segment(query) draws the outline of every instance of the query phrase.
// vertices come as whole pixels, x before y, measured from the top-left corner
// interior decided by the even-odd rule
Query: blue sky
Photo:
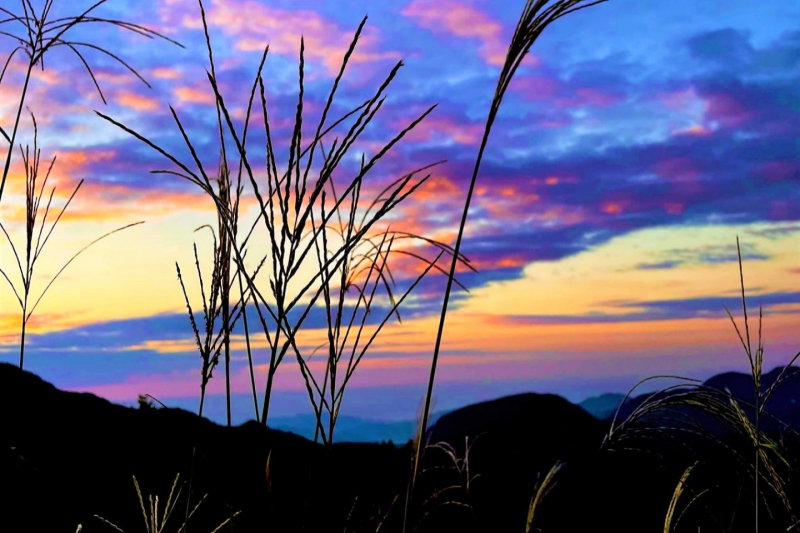
[[[613,0],[561,19],[543,31],[509,87],[486,151],[462,249],[478,272],[458,277],[471,292],[456,291],[446,332],[440,382],[447,405],[527,390],[555,392],[574,400],[605,391],[623,391],[645,376],[667,372],[699,377],[747,365],[724,306],[740,317],[736,236],[740,237],[750,305],[765,305],[766,367],[785,363],[800,346],[800,57],[800,4],[790,0],[640,2]],[[185,159],[190,159],[167,105],[173,105],[209,169],[219,162],[215,111],[205,72],[209,65],[196,1],[108,2],[103,15],[146,24],[183,44],[185,49],[98,25],[76,28],[73,40],[103,44],[142,73],[152,90],[103,54],[86,51],[108,103],[104,105],[79,59],[59,49],[34,77],[26,104],[36,114],[44,159],[57,155],[53,178],[61,206],[80,178],[86,180],[43,255],[33,290],[36,295],[70,255],[104,232],[143,219],[146,223],[107,239],[75,261],[48,294],[29,326],[26,367],[66,389],[92,391],[119,402],[134,401],[138,390],[185,407],[196,405],[200,370],[174,266],[191,269],[195,241],[207,266],[211,235],[193,229],[215,221],[213,207],[192,184],[150,170],[172,168],[164,158],[92,112],[98,110],[144,134]],[[379,114],[340,166],[343,178],[357,171],[362,150],[369,157],[431,104],[439,106],[371,171],[363,193],[370,198],[398,176],[434,161],[447,160],[433,169],[429,181],[393,213],[392,227],[452,242],[500,67],[523,3],[481,0],[319,1],[214,0],[206,3],[218,79],[238,125],[242,124],[248,91],[264,45],[271,44],[264,79],[277,156],[285,167],[297,98],[297,69],[300,35],[305,36],[305,135],[312,134],[343,55],[363,15],[370,16],[330,114],[339,117],[372,94],[399,59],[404,63]],[[426,378],[443,289],[443,276],[429,276],[412,295],[402,324],[389,325],[353,384],[352,414],[381,418],[413,417]],[[24,233],[24,172],[17,156],[0,207],[0,218],[18,245]],[[0,361],[18,361],[20,309],[8,285],[0,287]],[[0,87],[0,126],[10,126],[19,99],[25,64],[16,57]],[[305,406],[296,364],[280,369],[280,390],[293,400],[275,404],[288,413]],[[237,398],[248,399],[247,362],[240,341],[233,355]],[[399,287],[409,286],[419,264],[400,255],[394,266]],[[0,265],[19,287],[13,255],[5,242],[0,245]],[[265,134],[254,127],[247,153],[263,162]],[[308,323],[308,350],[323,333],[324,310]],[[212,384],[211,416],[221,411],[221,379]],[[0,58],[5,62],[14,42],[0,38]],[[21,140],[31,141],[31,123],[22,121]],[[244,399],[236,408],[239,420],[249,416]],[[245,191],[247,214],[255,213],[252,194]],[[77,6],[56,4],[59,12],[76,13]],[[432,258],[433,246],[412,249]],[[200,297],[192,279],[189,296]]]

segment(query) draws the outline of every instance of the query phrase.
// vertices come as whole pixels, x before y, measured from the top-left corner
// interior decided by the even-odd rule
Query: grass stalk
[[[19,368],[24,369],[25,344],[28,324],[40,302],[64,270],[84,251],[112,234],[143,223],[142,221],[127,225],[111,231],[94,240],[74,254],[57,272],[47,284],[32,305],[30,301],[32,284],[36,264],[53,232],[84,181],[80,180],[46,233],[44,231],[51,208],[56,188],[52,186],[37,233],[36,228],[46,185],[56,161],[56,156],[52,159],[37,190],[37,182],[40,178],[41,150],[38,145],[38,127],[35,117],[31,112],[31,117],[34,133],[32,154],[29,146],[24,149],[20,145],[20,150],[25,168],[26,202],[26,224],[24,262],[5,225],[0,220],[0,228],[13,253],[22,286],[17,288],[6,271],[0,267],[0,274],[14,293],[21,311],[21,327],[19,361]]]
[[[426,433],[437,365],[440,352],[447,310],[469,210],[480,166],[490,133],[500,107],[505,91],[524,57],[543,30],[551,23],[565,15],[607,1],[558,0],[548,6],[550,0],[527,0],[511,41],[487,118],[484,131],[465,200],[446,285],[426,392],[421,427],[411,482],[412,487],[418,471],[423,448],[422,441]]]
[[[329,351],[331,363],[338,362],[342,355],[343,341],[352,337],[340,331],[343,326],[344,293],[356,286],[355,279],[367,271],[380,274],[373,281],[381,283],[392,302],[396,303],[387,280],[374,265],[386,262],[386,251],[375,245],[382,232],[370,233],[388,214],[422,185],[430,175],[413,182],[414,175],[432,166],[422,167],[393,182],[375,198],[357,223],[358,201],[364,177],[382,156],[432,111],[432,106],[401,131],[369,160],[363,159],[360,171],[338,196],[332,178],[335,168],[382,105],[384,92],[402,64],[397,64],[372,98],[326,128],[325,119],[350,56],[355,47],[366,17],[360,25],[346,54],[312,142],[303,150],[302,143],[304,45],[301,39],[299,70],[300,90],[291,142],[288,168],[281,177],[277,172],[261,71],[268,52],[266,47],[251,91],[244,131],[240,136],[235,129],[214,73],[209,73],[208,80],[214,93],[220,121],[237,148],[240,172],[248,177],[261,209],[256,221],[264,224],[269,241],[272,271],[267,298],[243,263],[250,232],[242,242],[236,238],[238,200],[232,203],[224,192],[230,189],[230,183],[216,192],[174,109],[172,113],[197,168],[197,172],[142,135],[102,114],[98,115],[128,132],[175,163],[181,171],[155,171],[175,174],[199,186],[216,203],[220,242],[224,233],[231,248],[230,260],[215,254],[215,272],[221,262],[234,261],[243,285],[251,298],[270,351],[260,423],[267,424],[275,374],[289,350],[294,353],[316,414],[327,413],[329,422],[326,435],[332,432],[346,384],[364,352],[354,345],[343,381],[336,374],[335,365],[330,364],[322,381],[314,377],[296,344],[295,336],[319,298],[328,298],[337,278],[340,286],[339,303],[331,331]],[[259,86],[267,145],[267,196],[263,194],[245,149],[247,129],[256,87]],[[347,228],[339,232],[342,243],[318,256],[319,272],[291,295],[289,291],[310,251],[324,238],[334,215],[341,220],[346,199],[350,202]],[[335,140],[326,155],[321,141],[335,126],[360,112],[342,141]],[[324,158],[318,179],[309,182],[308,174],[316,148],[323,151]],[[453,252],[444,244],[405,232],[402,237],[406,239],[418,238],[439,248],[440,254]],[[205,345],[196,339],[206,359],[217,357],[209,352],[208,334]],[[438,265],[420,255],[406,252],[427,263],[425,274]],[[335,201],[330,208],[323,207],[328,187]],[[359,286],[359,302],[370,305],[364,296],[370,289]],[[212,289],[212,295],[226,287],[227,281]],[[324,213],[318,223],[313,214],[320,208]],[[222,319],[222,329],[229,332],[229,321]],[[399,316],[397,306],[393,305],[389,314]],[[213,62],[210,41],[207,35],[209,59]],[[307,153],[305,172],[299,168]],[[212,369],[211,359],[203,367]],[[224,136],[220,132],[220,143],[224,146]],[[201,2],[201,14],[207,27]],[[245,333],[249,343],[250,328]],[[374,334],[366,345],[372,345]],[[376,329],[384,327],[385,319]],[[299,304],[304,297],[308,303]]]
[[[22,13],[17,13],[8,8],[0,6],[0,14],[8,17],[0,22],[0,36],[11,39],[15,45],[0,75],[1,85],[7,68],[17,51],[21,51],[27,58],[26,71],[11,133],[0,130],[8,143],[8,148],[0,181],[0,201],[2,198],[12,161],[12,152],[18,132],[21,118],[34,68],[38,66],[44,71],[44,56],[51,50],[58,47],[66,47],[76,55],[87,71],[104,103],[106,100],[91,67],[80,50],[88,48],[107,56],[131,72],[146,85],[151,87],[138,71],[108,49],[91,43],[68,40],[66,35],[76,27],[90,23],[97,23],[114,26],[120,29],[130,31],[151,39],[158,38],[182,47],[180,43],[144,26],[121,20],[97,17],[91,14],[109,0],[99,0],[78,15],[51,19],[50,14],[55,0],[45,0],[40,13],[36,12],[31,0],[21,0]]]

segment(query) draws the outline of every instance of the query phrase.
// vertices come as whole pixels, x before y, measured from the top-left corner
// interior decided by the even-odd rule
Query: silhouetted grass
[[[150,38],[160,38],[182,47],[179,43],[143,26],[121,20],[96,17],[91,14],[109,0],[100,0],[78,15],[52,18],[53,0],[45,0],[39,13],[31,0],[20,0],[19,12],[0,5],[0,36],[10,39],[14,44],[0,72],[0,85],[2,85],[9,66],[18,52],[27,58],[24,79],[17,106],[14,122],[10,133],[0,125],[0,134],[7,143],[5,159],[0,184],[1,201],[10,169],[23,108],[25,104],[33,70],[37,66],[44,70],[44,56],[54,48],[65,47],[74,53],[84,66],[103,102],[107,102],[90,65],[80,50],[92,50],[109,57],[132,73],[148,87],[150,86],[137,70],[107,48],[91,43],[69,40],[68,36],[75,27],[91,23],[114,26]],[[25,168],[26,212],[26,248],[23,261],[1,220],[0,227],[13,252],[22,286],[18,289],[4,270],[0,272],[17,299],[21,312],[19,368],[23,368],[26,331],[28,323],[35,309],[52,284],[72,261],[86,249],[113,233],[141,223],[137,222],[111,231],[96,239],[72,256],[50,281],[29,309],[29,299],[35,264],[59,220],[82,185],[81,179],[42,240],[42,235],[56,188],[51,189],[35,244],[34,233],[44,189],[55,161],[54,156],[36,193],[36,187],[40,174],[41,151],[38,146],[38,129],[34,115],[30,113],[34,134],[33,155],[28,147],[19,147]]]
[[[91,14],[109,0],[99,0],[78,15],[55,18],[51,18],[51,11],[55,0],[46,0],[38,14],[31,0],[19,0],[21,11],[14,11],[0,5],[0,36],[5,36],[15,43],[0,73],[0,85],[8,68],[16,53],[20,52],[27,57],[25,78],[17,107],[16,116],[10,135],[5,129],[0,128],[0,133],[8,143],[8,149],[0,182],[0,200],[1,200],[11,164],[13,149],[19,128],[22,111],[25,103],[33,69],[38,66],[43,70],[45,55],[51,50],[58,47],[65,47],[74,53],[84,66],[104,103],[105,98],[90,65],[80,50],[93,50],[111,58],[116,62],[122,65],[146,85],[150,86],[137,70],[111,51],[102,46],[91,43],[68,40],[68,34],[77,26],[93,23],[109,25],[138,34],[151,39],[160,38],[181,47],[180,43],[144,26],[121,20],[96,17]]]
[[[409,471],[389,503],[372,511],[369,531],[477,530],[490,510],[480,506],[492,499],[480,490],[487,477],[475,467],[476,439],[465,436],[463,458],[453,442],[427,442],[429,417],[448,304],[453,285],[458,263],[475,270],[460,250],[468,213],[484,152],[505,93],[523,59],[546,26],[566,15],[606,0],[529,0],[525,3],[496,86],[464,204],[455,245],[389,227],[389,215],[427,181],[434,161],[397,178],[368,200],[364,180],[380,159],[435,109],[431,105],[368,159],[362,153],[360,169],[348,180],[334,179],[335,171],[384,104],[387,91],[403,63],[396,63],[370,98],[332,122],[327,119],[337,91],[367,19],[361,21],[346,52],[311,141],[304,140],[305,41],[300,39],[298,71],[299,90],[285,172],[278,172],[263,72],[270,47],[265,47],[248,93],[244,125],[238,129],[232,120],[228,96],[222,94],[203,2],[198,0],[208,56],[207,88],[214,95],[219,160],[208,170],[176,109],[168,106],[176,128],[191,156],[185,161],[142,134],[98,110],[96,114],[163,156],[172,167],[151,172],[182,178],[200,189],[215,206],[216,226],[206,225],[214,240],[208,280],[195,244],[194,259],[202,303],[192,305],[180,266],[176,264],[191,329],[201,359],[199,415],[203,415],[208,384],[221,360],[224,366],[227,427],[231,425],[231,337],[240,318],[244,330],[255,421],[267,426],[276,372],[287,356],[296,362],[315,416],[315,439],[324,445],[323,462],[304,465],[304,510],[299,523],[332,500],[355,464],[334,465],[336,423],[349,381],[389,320],[400,317],[401,305],[433,269],[447,277],[427,387],[416,438],[401,449]],[[744,334],[728,311],[749,362],[754,386],[754,403],[740,402],[730,394],[687,379],[652,394],[623,418],[621,404],[593,458],[599,463],[616,454],[654,455],[673,484],[656,519],[663,532],[692,531],[703,512],[721,524],[717,502],[710,499],[715,475],[731,474],[743,484],[752,483],[753,530],[758,532],[767,509],[771,524],[789,522],[788,532],[798,524],[790,476],[797,473],[786,446],[762,429],[767,404],[800,354],[796,355],[768,389],[761,387],[764,351],[759,310],[758,346],[752,351],[741,256],[739,252]],[[136,24],[90,16],[101,0],[78,16],[49,20],[53,0],[47,0],[37,15],[30,0],[21,0],[21,15],[1,6],[0,33],[16,43],[0,76],[0,83],[17,50],[28,56],[27,72],[12,130],[0,132],[9,145],[0,188],[1,199],[32,71],[53,47],[66,46],[81,59],[104,102],[102,90],[80,50],[85,47],[108,55],[144,81],[135,69],[101,46],[65,40],[66,33],[77,25],[92,22],[109,24],[149,37],[167,38]],[[34,151],[20,147],[26,170],[26,253],[22,259],[1,221],[0,226],[10,244],[23,282],[19,290],[4,270],[0,271],[17,298],[22,313],[19,367],[23,366],[26,325],[45,292],[70,262],[92,244],[135,223],[105,234],[74,254],[30,307],[29,294],[35,264],[54,227],[81,186],[81,180],[46,234],[44,229],[53,196],[51,191],[34,245],[37,216],[53,160],[36,192],[41,167],[36,125],[33,115]],[[548,463],[528,485],[519,485],[526,504],[520,507],[519,531],[529,533],[554,527],[548,508],[576,490],[570,462]],[[162,533],[185,493],[184,530],[205,496],[191,506],[196,450],[194,443],[186,493],[175,478],[163,509],[157,496],[143,497],[137,479],[133,478],[146,533]],[[301,348],[297,337],[314,309],[325,313],[325,342],[311,351]],[[263,180],[248,145],[254,106],[260,110],[266,141]],[[425,268],[401,291],[396,288],[390,259],[399,254],[421,261]],[[254,371],[253,335],[262,336],[269,348],[266,381],[260,403]],[[247,225],[240,220],[240,207],[247,186],[258,204],[258,216]],[[269,449],[263,475],[269,498],[283,490],[272,482],[276,459]],[[614,477],[630,473],[613,463],[609,471],[601,469],[600,490],[620,486]],[[260,235],[269,251],[249,267],[245,261]],[[434,258],[404,249],[396,243],[410,239],[427,245]],[[229,509],[228,518],[211,533],[226,527],[234,531],[239,510]],[[321,376],[309,364],[317,352],[326,360]],[[345,522],[346,532],[359,507],[358,497],[350,505]],[[726,531],[738,527],[736,501]],[[516,443],[506,442],[492,453],[510,453]],[[247,313],[254,315],[261,332],[252,332]],[[329,142],[332,131],[340,126],[347,132]],[[368,320],[381,304],[384,312],[368,325]],[[256,280],[263,269],[268,271],[268,284]],[[105,526],[122,531],[112,521],[97,517]],[[300,269],[315,264],[309,280]],[[443,256],[450,256],[449,269],[439,265]],[[536,463],[524,454],[518,461],[522,462]],[[275,512],[272,499],[262,505]],[[232,486],[216,487],[228,495]]]

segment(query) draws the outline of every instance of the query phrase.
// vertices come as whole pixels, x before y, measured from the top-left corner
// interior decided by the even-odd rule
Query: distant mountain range
[[[336,425],[337,439],[342,442],[374,442],[391,441],[395,443],[404,443],[416,434],[417,422],[410,420],[389,422],[344,416],[340,416]],[[800,368],[792,368],[787,372],[785,381],[782,387],[778,388],[770,400],[769,411],[774,417],[794,427],[800,428],[800,382],[798,374]],[[727,372],[712,377],[703,383],[703,386],[720,390],[728,389],[734,397],[746,404],[754,402],[754,390],[752,378],[747,374],[735,372]],[[585,399],[577,405],[599,420],[610,421],[626,395],[619,393],[607,393]],[[269,426],[313,439],[315,419],[312,415],[299,415],[290,417],[274,417]],[[620,416],[627,416],[633,408],[641,404],[651,394],[642,394],[629,398],[625,407],[620,412]],[[783,367],[778,367],[762,376],[762,387],[765,391],[774,383]],[[447,412],[431,414],[431,425]],[[477,404],[482,405],[497,406],[496,400]],[[525,394],[508,397],[517,398],[524,402]]]
[[[338,416],[335,431],[336,440],[340,442],[391,442],[401,444],[415,437],[419,422],[413,420],[391,421],[380,421],[347,416]],[[269,424],[272,428],[294,433],[310,440],[314,439],[316,419],[311,413],[306,415],[284,416],[277,416],[270,419]],[[431,425],[440,417],[442,413],[435,413],[430,416]]]
[[[177,472],[185,482],[191,475],[192,495],[209,494],[193,520],[205,526],[193,530],[210,531],[234,509],[242,511],[234,531],[341,531],[376,530],[378,519],[384,532],[401,530],[403,504],[396,504],[408,484],[415,422],[377,422],[342,417],[337,430],[340,442],[327,450],[296,432],[313,437],[313,420],[302,417],[275,419],[280,428],[267,428],[252,421],[229,429],[182,409],[124,407],[86,393],[63,392],[28,372],[0,362],[0,494],[9,495],[0,503],[3,532],[41,531],[74,533],[79,523],[83,533],[114,531],[93,516],[100,515],[129,532],[142,530],[142,514],[132,479],[135,475],[146,503],[148,494],[158,493],[164,502]],[[623,395],[601,395],[576,405],[556,395],[527,393],[474,404],[439,415],[428,431],[428,443],[438,445],[427,452],[414,492],[422,495],[410,517],[418,533],[445,531],[523,531],[531,499],[545,474],[558,462],[565,463],[536,520],[543,531],[590,531],[610,528],[619,533],[663,532],[664,512],[687,465],[703,460],[705,464],[691,475],[698,491],[711,490],[683,521],[713,532],[715,523],[749,523],[749,500],[741,500],[741,480],[748,476],[727,452],[742,444],[734,439],[718,449],[691,436],[681,438],[685,447],[633,431],[630,439],[610,452],[601,446]],[[770,401],[765,429],[787,435],[771,415],[800,428],[800,369],[792,367]],[[749,415],[747,405],[754,393],[752,378],[743,373],[722,373],[707,380],[703,386],[729,390]],[[620,421],[650,395],[631,397],[620,409]],[[763,376],[762,389],[768,389],[782,370],[777,368]],[[766,521],[782,516],[774,510],[762,519],[764,531],[773,530]],[[397,443],[348,443],[343,440],[372,439]],[[800,457],[800,443],[787,457]],[[619,512],[619,508],[636,509],[637,513]],[[800,494],[797,486],[788,494]]]
[[[615,393],[606,393],[598,396],[593,396],[582,401],[578,405],[598,419],[605,420],[613,417],[616,410],[625,398],[625,394]]]

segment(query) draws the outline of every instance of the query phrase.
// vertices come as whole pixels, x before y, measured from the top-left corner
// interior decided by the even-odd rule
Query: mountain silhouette
[[[528,503],[535,490],[537,479],[542,477],[559,461],[574,461],[599,448],[607,426],[579,407],[556,395],[525,393],[470,405],[441,416],[430,430],[429,443],[445,442],[454,448],[457,456],[464,457],[469,446],[469,464],[473,473],[480,473],[481,477],[475,480],[470,498],[482,504],[476,507],[476,519],[481,531],[512,531],[525,524]],[[479,509],[492,510],[481,514]]]
[[[162,507],[178,472],[182,501],[164,531],[176,531],[186,516],[185,497],[191,477],[191,508],[207,495],[188,523],[191,531],[210,531],[237,510],[233,531],[254,532],[400,531],[413,455],[413,443],[336,443],[328,449],[301,436],[251,422],[228,428],[181,409],[122,407],[90,394],[61,391],[32,373],[0,363],[0,494],[8,495],[2,501],[2,532],[75,532],[79,524],[86,533],[115,531],[95,514],[130,532],[142,531],[143,517],[133,479],[137,480],[146,506],[149,494],[159,494]],[[537,494],[546,494],[536,509],[534,531],[590,531],[609,527],[620,533],[663,531],[664,512],[687,465],[696,464],[687,491],[704,497],[686,513],[685,524],[703,525],[702,531],[718,531],[721,523],[749,524],[722,530],[737,532],[752,526],[752,504],[742,493],[747,490],[747,460],[741,465],[741,441],[726,441],[720,446],[680,435],[654,440],[652,435],[668,435],[662,427],[649,434],[639,428],[611,446],[603,442],[611,425],[557,395],[526,393],[474,404],[441,415],[427,432],[427,449],[409,508],[411,529],[420,533],[446,531],[525,531],[531,499]],[[797,425],[800,372],[792,367],[784,384],[773,394],[767,411]],[[707,380],[705,386],[726,389],[745,402],[753,392],[752,380],[740,373],[724,373]],[[774,506],[761,518],[765,532],[783,518]],[[549,491],[539,491],[541,481],[555,464],[562,464]],[[622,407],[620,421],[649,395],[632,398]],[[765,391],[775,381],[781,368],[763,375]],[[787,439],[787,457],[792,460],[800,446]],[[769,421],[767,429],[787,430]],[[798,492],[789,485],[789,497]]]
[[[603,420],[610,419],[614,414],[616,410],[625,398],[625,394],[617,393],[606,393],[588,398],[577,404],[596,418]]]
[[[85,533],[114,531],[94,517],[95,513],[127,531],[140,531],[143,519],[133,481],[135,475],[146,500],[148,494],[161,494],[162,506],[178,471],[185,482],[192,471],[192,507],[202,494],[209,494],[192,520],[210,530],[230,515],[228,509],[243,510],[237,521],[237,531],[264,531],[269,525],[279,531],[324,530],[323,524],[343,524],[357,494],[364,515],[393,498],[401,488],[408,470],[407,450],[386,444],[336,444],[330,452],[302,437],[251,422],[228,429],[184,410],[168,408],[139,409],[117,405],[88,393],[62,392],[33,374],[7,364],[0,364],[0,477],[0,493],[12,495],[3,504],[3,531],[74,532],[80,523]],[[336,492],[320,494],[321,480],[336,478]],[[306,513],[304,500],[312,502],[322,513]],[[174,517],[180,526],[185,515]]]

